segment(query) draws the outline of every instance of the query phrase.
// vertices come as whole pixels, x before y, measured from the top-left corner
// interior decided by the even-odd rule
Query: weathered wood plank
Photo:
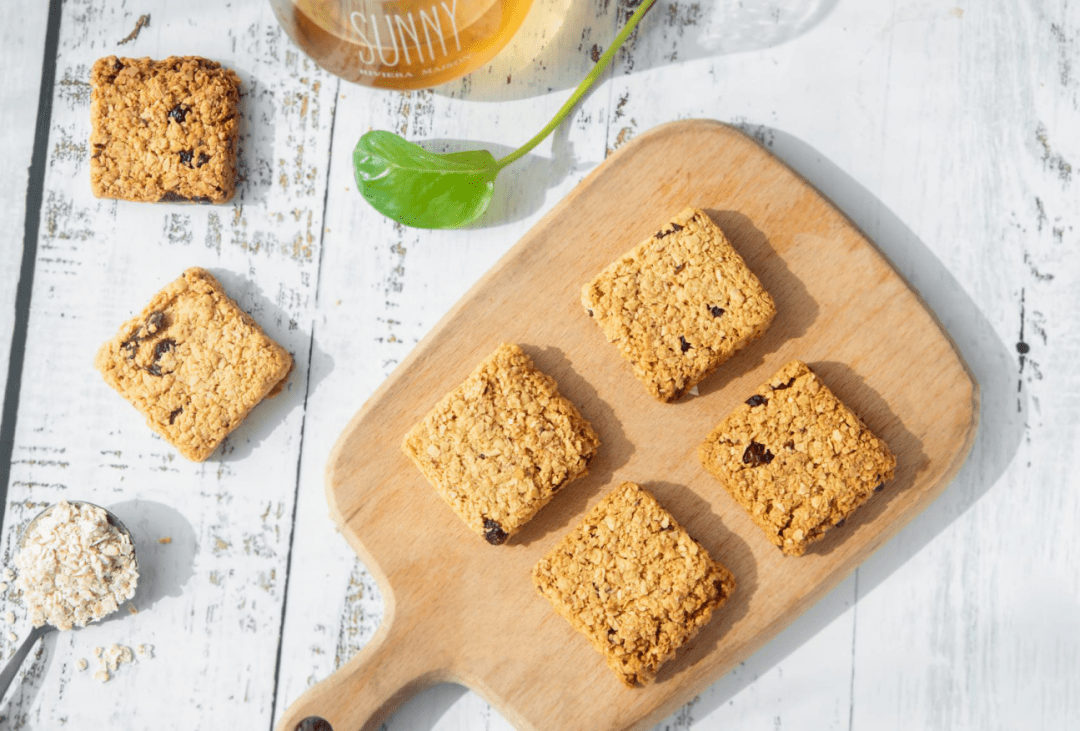
[[[34,141],[37,104],[39,96],[47,21],[48,3],[34,2],[13,2],[0,5],[0,65],[4,70],[5,80],[0,89],[0,219],[6,223],[0,235],[0,369],[0,384],[6,384],[15,314],[15,299],[22,255],[28,173]],[[0,414],[3,409],[5,393],[0,387]]]
[[[42,225],[3,548],[7,560],[20,529],[43,505],[61,498],[82,498],[112,507],[132,527],[145,576],[134,603],[140,614],[47,639],[23,681],[9,694],[5,712],[18,728],[113,727],[151,723],[162,728],[269,726],[307,383],[312,313],[317,289],[325,182],[337,82],[288,46],[266,2],[227,7],[208,1],[156,7],[135,41],[117,45],[134,28],[139,12],[82,1],[64,4]],[[138,414],[104,384],[91,365],[96,348],[159,288],[195,264],[218,273],[228,292],[295,356],[297,366],[283,395],[259,407],[208,463],[187,463],[147,429]],[[113,53],[132,56],[205,55],[237,70],[243,82],[241,143],[245,181],[232,205],[220,207],[134,204],[94,199],[89,190],[86,141],[89,133],[88,69],[96,58]],[[105,689],[92,679],[94,646],[154,644],[157,657],[120,670]],[[28,632],[24,613],[16,607],[18,635]],[[74,660],[89,657],[92,670],[78,673]]]

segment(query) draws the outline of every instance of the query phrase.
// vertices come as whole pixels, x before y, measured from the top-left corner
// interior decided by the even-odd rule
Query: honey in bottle
[[[510,39],[525,19],[532,0],[270,0],[279,21],[292,39],[320,66],[347,80],[370,86],[406,90],[432,87],[460,77],[488,62]]]

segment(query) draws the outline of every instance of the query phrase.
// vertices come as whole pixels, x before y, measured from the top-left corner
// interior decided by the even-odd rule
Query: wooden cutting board
[[[387,612],[377,635],[353,660],[304,694],[286,713],[277,729],[326,729],[319,716],[338,731],[373,730],[406,698],[433,683],[456,681],[478,692],[520,730],[620,731],[649,728],[733,668],[824,595],[935,498],[957,472],[972,444],[978,418],[978,389],[957,352],[925,305],[858,229],[810,185],[745,134],[715,121],[685,121],[664,125],[638,137],[604,162],[494,266],[423,340],[355,416],[339,439],[327,467],[327,494],[334,521],[381,584]],[[645,485],[712,555],[732,569],[739,585],[731,599],[647,688],[626,689],[590,645],[535,592],[529,576],[533,565],[611,488],[626,479]],[[493,547],[467,529],[399,449],[406,431],[503,341],[518,342],[595,427],[603,442],[586,478],[570,484],[505,546]],[[699,385],[700,394],[666,405],[652,399],[579,305],[580,286],[612,260],[657,230],[670,215],[689,204],[703,209],[717,222],[776,301],[778,315],[766,334]],[[801,558],[784,557],[697,460],[696,448],[710,430],[763,381],[793,358],[802,359],[891,446],[898,459],[896,478],[841,528],[833,531]]]

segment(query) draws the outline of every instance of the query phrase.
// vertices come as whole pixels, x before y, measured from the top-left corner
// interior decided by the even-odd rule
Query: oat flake
[[[61,630],[84,626],[115,611],[120,604],[134,595],[138,577],[138,571],[131,539],[109,523],[104,509],[84,504],[78,506],[62,501],[35,525],[33,531],[27,534],[14,562],[18,570],[17,587],[22,590],[34,627],[49,623]]]

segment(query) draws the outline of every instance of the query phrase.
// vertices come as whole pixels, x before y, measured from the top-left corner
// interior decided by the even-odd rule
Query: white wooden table
[[[625,1],[543,0],[532,25],[493,67],[439,90],[405,94],[359,88],[319,70],[284,36],[262,0],[103,3],[82,0],[42,1],[0,3],[0,165],[0,379],[6,378],[0,453],[10,458],[0,552],[10,562],[19,530],[42,506],[65,497],[111,506],[134,531],[144,573],[134,615],[46,638],[0,705],[5,729],[269,729],[291,701],[354,654],[372,635],[383,611],[378,589],[328,519],[321,478],[329,448],[351,415],[472,282],[613,149],[658,123],[695,116],[741,125],[835,201],[872,238],[932,307],[963,353],[982,388],[982,425],[969,461],[943,497],[784,633],[656,729],[1068,729],[1080,715],[1080,497],[1074,457],[1080,448],[1080,263],[1080,170],[1080,5],[1063,0],[1028,2],[797,0],[659,2],[605,80],[545,145],[503,175],[492,208],[478,226],[446,233],[404,229],[381,218],[359,199],[352,178],[351,149],[364,130],[388,128],[413,139],[475,142],[498,152],[516,147],[549,119],[628,14]],[[95,349],[157,289],[193,264],[218,272],[227,288],[297,359],[286,394],[264,405],[202,466],[178,458],[91,367]],[[88,177],[89,65],[113,53],[132,56],[204,55],[236,69],[244,83],[242,146],[246,179],[233,203],[222,207],[129,204],[93,199]],[[458,686],[438,686],[407,703],[385,726],[395,731],[511,728],[481,698]],[[122,667],[104,687],[92,679],[94,646],[154,644],[157,657]],[[29,630],[25,612],[8,589],[0,611],[14,610],[19,641]],[[144,12],[152,17],[134,41],[118,46]],[[3,657],[16,646],[2,633]]]

